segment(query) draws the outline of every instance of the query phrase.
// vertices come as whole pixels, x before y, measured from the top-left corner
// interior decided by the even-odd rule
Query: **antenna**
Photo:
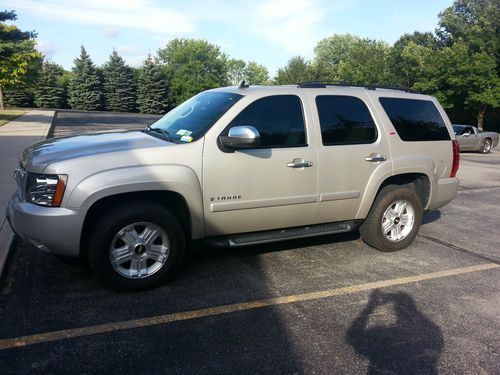
[[[249,84],[246,84],[245,80],[242,80],[238,88],[242,89],[244,88],[248,88],[249,86]]]

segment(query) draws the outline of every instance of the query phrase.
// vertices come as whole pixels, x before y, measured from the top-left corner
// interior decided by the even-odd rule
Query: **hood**
[[[48,140],[33,144],[24,150],[21,156],[20,163],[25,170],[32,172],[41,173],[49,164],[65,160],[95,155],[143,148],[160,147],[172,144],[138,131],[133,132],[90,134],[59,138]]]

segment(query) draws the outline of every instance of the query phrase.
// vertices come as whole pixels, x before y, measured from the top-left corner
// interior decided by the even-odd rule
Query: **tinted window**
[[[428,101],[411,99],[389,98],[380,98],[379,100],[399,135],[402,140],[407,141],[427,141],[450,140],[450,136],[443,120],[436,107],[432,101]]]
[[[372,118],[364,102],[358,98],[346,96],[316,96],[316,103],[319,116],[322,135],[322,140],[324,145],[348,144],[371,143],[375,141],[377,137],[376,127]]]
[[[261,139],[261,147],[282,147],[305,146],[305,138],[304,121],[301,102],[297,96],[291,95],[282,95],[278,96],[270,96],[256,100],[243,110],[231,123],[229,127],[249,125],[254,127],[259,131]]]

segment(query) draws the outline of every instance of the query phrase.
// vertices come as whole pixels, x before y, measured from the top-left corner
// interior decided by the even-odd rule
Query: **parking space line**
[[[313,292],[252,301],[188,311],[132,320],[116,322],[78,328],[67,329],[5,339],[0,339],[0,350],[5,350],[37,344],[112,332],[130,329],[147,327],[175,322],[209,317],[218,315],[298,302],[323,299],[336,296],[346,295],[369,290],[413,283],[481,271],[500,268],[500,264],[490,263],[484,263],[476,265],[423,274],[356,285]]]

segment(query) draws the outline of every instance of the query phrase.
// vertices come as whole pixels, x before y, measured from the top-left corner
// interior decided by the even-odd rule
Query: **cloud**
[[[36,49],[40,52],[45,56],[45,60],[49,61],[53,60],[53,55],[57,52],[57,48],[54,44],[46,42],[39,40],[37,40],[36,45]]]
[[[122,56],[136,56],[142,53],[137,47],[131,46],[120,46],[122,47],[117,47],[116,50],[117,53]]]
[[[105,37],[111,39],[117,38],[120,35],[121,31],[119,28],[113,27],[109,27],[111,28],[105,28],[100,30],[100,34]]]
[[[23,0],[16,0],[16,8],[35,15],[41,17],[85,25],[93,25],[104,26],[110,29],[120,29],[125,28],[157,33],[165,35],[169,34],[190,33],[195,32],[195,26],[188,15],[175,10],[164,7],[147,0],[109,0],[105,1],[99,0],[51,0],[45,1]]]
[[[252,18],[252,27],[258,35],[267,41],[280,46],[293,53],[298,53],[311,50],[314,44],[318,40],[319,28],[324,16],[324,14],[319,3],[315,1],[285,0],[272,0],[258,4],[254,9]]]
[[[139,67],[143,65],[144,61],[147,59],[148,55],[145,51],[139,48],[132,46],[120,46],[115,48],[116,52],[125,59],[127,63],[131,66],[135,67]]]

